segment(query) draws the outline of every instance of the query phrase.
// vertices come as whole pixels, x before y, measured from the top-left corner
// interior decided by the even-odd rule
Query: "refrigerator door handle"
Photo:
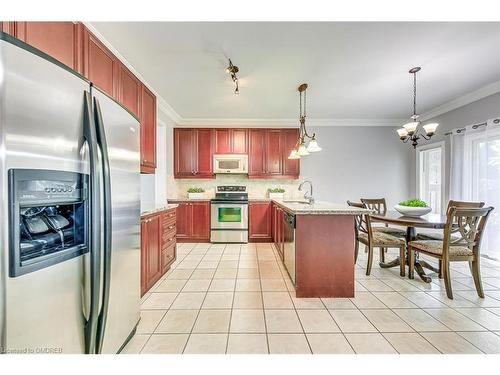
[[[91,96],[89,92],[85,90],[84,95],[83,135],[88,145],[89,153],[90,179],[90,247],[89,251],[90,261],[90,301],[89,316],[84,328],[85,344],[85,352],[88,354],[95,353],[97,328],[100,298],[101,241],[100,238],[101,230],[100,226],[101,222],[100,195],[98,152],[96,140],[96,133],[93,125],[92,106]]]
[[[104,236],[103,275],[103,283],[101,310],[98,317],[96,349],[96,353],[100,353],[102,349],[109,303],[111,272],[112,240],[112,216],[111,193],[111,184],[109,158],[105,130],[100,105],[98,99],[94,96],[94,111],[97,139],[97,143],[101,153],[101,157],[103,176],[103,193],[104,215],[104,226],[103,230]]]

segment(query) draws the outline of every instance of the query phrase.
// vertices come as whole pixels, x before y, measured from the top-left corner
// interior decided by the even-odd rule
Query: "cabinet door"
[[[196,129],[196,145],[195,149],[196,157],[195,156],[196,166],[195,171],[196,177],[205,178],[209,178],[213,177],[213,148],[214,138],[213,140],[214,133],[213,129]]]
[[[15,22],[15,36],[19,39],[42,51],[71,68],[81,73],[81,35],[80,24],[73,22]]]
[[[162,269],[161,258],[160,233],[160,215],[152,216],[146,224],[147,232],[147,241],[148,243],[146,271],[147,279],[147,289],[151,288],[161,276]]]
[[[293,178],[299,178],[300,172],[300,159],[287,159],[291,151],[295,146],[299,135],[298,129],[286,129],[282,130],[283,136],[283,148],[282,152],[283,168],[283,175]]]
[[[247,154],[248,150],[248,131],[245,129],[231,129],[231,152],[237,154]]]
[[[249,133],[249,150],[248,154],[249,158],[249,172],[248,170],[249,177],[260,177],[265,175],[265,146],[266,134],[264,129],[250,129],[248,135]]]
[[[156,96],[143,85],[142,84],[141,105],[142,103],[141,113],[141,172],[146,173],[154,173],[156,166],[156,120],[157,116],[156,112]]]
[[[141,83],[123,64],[119,62],[118,64],[119,68],[119,95],[118,95],[120,103],[122,104],[130,111],[138,117],[140,117],[140,103],[142,87]]]
[[[282,138],[280,129],[269,129],[266,131],[265,156],[265,166],[266,164],[265,170],[267,175],[276,175],[278,176],[282,174]]]
[[[196,240],[210,240],[210,202],[193,202],[191,203],[192,225],[191,239]]]
[[[14,36],[15,36],[15,22],[4,21],[0,21],[0,31],[11,35]]]
[[[192,178],[195,172],[194,153],[194,147],[195,143],[194,138],[194,130],[190,129],[184,129],[174,128],[174,178]]]
[[[251,240],[270,241],[272,237],[271,230],[271,202],[253,202],[249,204],[249,237]]]
[[[230,129],[215,129],[215,154],[224,154],[231,153],[231,146]]]
[[[147,286],[147,282],[148,278],[146,264],[147,266],[148,249],[148,245],[147,226],[146,219],[141,220],[141,296],[145,294],[148,290]]]
[[[118,60],[95,36],[86,29],[83,31],[83,39],[84,43],[83,47],[83,68],[84,74],[90,81],[109,95],[118,100],[118,92],[117,88],[118,74]]]
[[[177,239],[189,239],[191,231],[192,224],[192,220],[191,209],[190,203],[180,203],[176,209],[176,219],[177,235]]]

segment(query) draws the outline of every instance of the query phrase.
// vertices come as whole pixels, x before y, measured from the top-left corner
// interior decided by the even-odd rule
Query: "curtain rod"
[[[466,131],[466,128],[458,128],[460,129],[455,129],[452,131],[448,132],[443,135],[447,136],[453,134],[454,131],[458,133],[460,133]],[[472,129],[476,129],[483,126],[487,126],[487,122],[482,122],[484,123],[480,123],[472,125]],[[493,120],[493,123],[497,124],[500,123],[500,118],[499,120],[498,118]]]

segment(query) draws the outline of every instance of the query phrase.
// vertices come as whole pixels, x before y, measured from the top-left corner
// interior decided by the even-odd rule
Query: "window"
[[[426,202],[432,209],[432,213],[442,213],[443,208],[444,188],[444,141],[423,146],[417,148],[417,153],[416,157],[417,165],[417,194],[420,199]]]

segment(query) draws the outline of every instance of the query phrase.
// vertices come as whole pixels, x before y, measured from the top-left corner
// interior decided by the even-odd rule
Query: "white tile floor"
[[[143,298],[140,324],[137,332],[125,349],[123,353],[218,353],[278,354],[286,353],[500,353],[500,263],[482,259],[483,279],[486,299],[477,297],[467,263],[455,263],[452,267],[454,301],[446,298],[443,281],[434,277],[431,284],[425,284],[417,276],[415,280],[399,277],[399,268],[385,269],[374,266],[371,276],[365,276],[366,254],[361,251],[356,268],[356,297],[349,299],[301,299],[295,298],[290,280],[272,245],[267,243],[237,245],[236,244],[178,244],[177,260],[170,271]],[[386,258],[391,259],[397,254],[390,252]]]

